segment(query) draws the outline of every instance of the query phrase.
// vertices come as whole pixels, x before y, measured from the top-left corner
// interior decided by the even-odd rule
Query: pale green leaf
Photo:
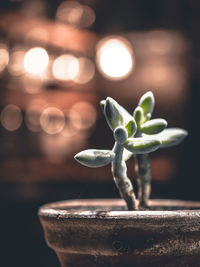
[[[150,91],[149,91],[146,93],[140,98],[139,103],[138,105],[143,109],[144,115],[145,117],[148,113],[152,114],[155,104],[155,99],[153,93]]]
[[[130,120],[134,120],[133,116],[128,112],[125,108],[118,104],[119,106],[119,110],[120,108],[121,113],[123,116],[124,122],[124,126],[128,124],[130,121]]]
[[[104,111],[105,111],[105,116],[108,124],[111,129],[114,130],[116,127],[124,125],[124,120],[123,115],[120,108],[119,107],[118,103],[113,99],[109,97],[106,100]]]
[[[160,147],[160,143],[159,139],[155,139],[142,137],[137,137],[139,138],[130,138],[125,142],[124,147],[131,152],[135,154],[141,154],[148,153],[152,152],[156,150]]]
[[[119,110],[120,113],[122,117],[124,122],[123,125],[124,126],[128,124],[130,120],[133,120],[133,118],[129,112],[123,107],[120,105],[113,99],[109,97],[108,98],[111,102],[112,100],[112,102],[115,106],[117,110]],[[105,112],[105,108],[106,100],[101,100],[100,103],[101,108],[105,115],[106,116]]]
[[[164,130],[167,126],[167,121],[163,119],[153,119],[151,120],[146,122],[140,126],[140,131],[146,134],[149,134],[150,135],[158,133]]]
[[[85,166],[90,167],[99,167],[104,166],[108,164],[114,160],[115,154],[113,151],[107,150],[93,149],[89,149],[80,152],[77,154],[76,154],[74,158],[80,163]]]
[[[169,147],[174,146],[180,143],[187,137],[188,133],[186,130],[179,128],[170,128],[163,130],[161,133],[150,136],[153,138],[159,138],[159,139],[161,142],[161,148],[165,148]]]
[[[139,106],[137,106],[134,111],[133,115],[137,124],[137,126],[140,126],[144,119],[143,109]]]
[[[137,129],[137,125],[133,117],[132,120],[129,121],[129,122],[125,127],[128,133],[128,137],[131,137],[136,133]]]
[[[104,114],[105,107],[105,104],[106,100],[101,100],[100,102],[100,106]]]

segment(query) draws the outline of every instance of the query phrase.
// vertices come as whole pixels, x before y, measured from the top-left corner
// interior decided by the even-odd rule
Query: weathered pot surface
[[[142,211],[127,211],[123,200],[103,199],[105,200],[77,200],[56,202],[42,206],[39,211],[39,215],[44,231],[46,242],[56,253],[62,266],[78,267],[93,266],[189,266],[200,266],[200,202],[183,201],[173,200],[150,200],[150,210]]]

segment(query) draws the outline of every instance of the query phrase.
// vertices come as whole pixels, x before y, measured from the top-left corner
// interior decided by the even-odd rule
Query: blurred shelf
[[[78,163],[73,159],[73,155],[71,155],[70,159],[64,161],[56,164],[49,161],[45,158],[41,157],[29,158],[18,158],[0,161],[0,172],[1,174],[0,183],[12,181],[13,182],[36,182],[55,181],[78,182],[85,182],[100,183],[112,181],[112,175],[110,170],[110,166],[103,167],[99,168],[90,168],[83,166]],[[177,161],[165,156],[163,157],[156,157],[151,160],[152,166],[152,172],[153,180],[162,183],[171,180],[177,172]],[[135,180],[134,169],[134,164],[132,160],[127,162],[128,168],[128,174],[131,179]]]
[[[81,101],[85,101],[91,103],[96,107],[98,102],[97,96],[95,92],[93,93],[88,93],[84,92],[84,93],[69,91],[58,91],[60,90],[52,91],[43,91],[39,93],[35,94],[30,94],[21,90],[15,89],[8,89],[6,90],[5,91],[4,96],[0,101],[0,105],[6,105],[11,103],[19,106],[20,108],[25,109],[27,108],[30,102],[34,102],[34,100],[43,100],[47,103],[54,104],[58,104],[61,109],[66,110],[70,109],[72,105],[73,105],[77,102]]]
[[[81,30],[68,25],[53,21],[48,19],[42,18],[32,18],[24,15],[24,13],[15,13],[11,12],[13,13],[0,14],[0,28],[6,35],[7,33],[8,38],[14,41],[25,41],[27,38],[34,43],[38,43],[55,47],[72,51],[86,55],[92,57],[94,56],[95,48],[96,44],[100,37],[96,34],[87,30]]]
[[[84,181],[100,182],[107,181],[111,176],[109,167],[105,168],[100,168],[96,169],[84,167],[82,166],[74,160],[70,160],[57,164],[53,164],[44,158],[30,158],[22,159],[18,159],[0,160],[0,172],[1,174],[0,183],[12,181],[13,182],[33,182],[56,181],[74,181],[72,182],[80,181],[84,182]]]

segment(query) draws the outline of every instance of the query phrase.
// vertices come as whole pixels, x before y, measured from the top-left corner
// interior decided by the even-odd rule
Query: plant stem
[[[137,176],[138,190],[138,195],[139,203],[141,207],[147,207],[148,205],[148,201],[150,196],[151,190],[151,174],[150,159],[149,154],[138,154],[134,155],[136,161],[135,164],[135,171]]]
[[[124,147],[116,142],[113,148],[113,152],[114,151],[116,155],[114,160],[113,160],[111,169],[115,183],[118,189],[119,189],[120,195],[125,201],[129,210],[137,210],[137,206],[135,194],[134,193],[132,184],[130,180],[127,175],[127,169],[125,161],[123,159],[123,155]]]

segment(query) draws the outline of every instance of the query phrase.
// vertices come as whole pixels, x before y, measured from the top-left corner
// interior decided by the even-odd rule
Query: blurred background
[[[37,217],[37,211],[40,205],[52,201],[82,198],[114,198],[119,196],[112,180],[109,166],[97,169],[90,169],[82,166],[73,160],[74,154],[85,148],[111,148],[113,144],[112,134],[104,119],[99,106],[99,101],[110,95],[132,113],[134,108],[142,94],[151,89],[156,97],[155,117],[163,117],[168,121],[169,127],[185,127],[189,132],[188,138],[179,146],[155,152],[151,156],[153,183],[152,198],[170,198],[200,200],[199,189],[199,138],[200,56],[200,37],[199,33],[200,19],[200,2],[187,0],[130,0],[124,1],[88,0],[72,1],[50,0],[0,0],[0,7],[0,215],[0,249],[1,253],[0,266],[53,267],[59,266],[56,256],[45,244],[41,227]],[[130,177],[135,185],[134,164],[131,159],[128,163]]]

